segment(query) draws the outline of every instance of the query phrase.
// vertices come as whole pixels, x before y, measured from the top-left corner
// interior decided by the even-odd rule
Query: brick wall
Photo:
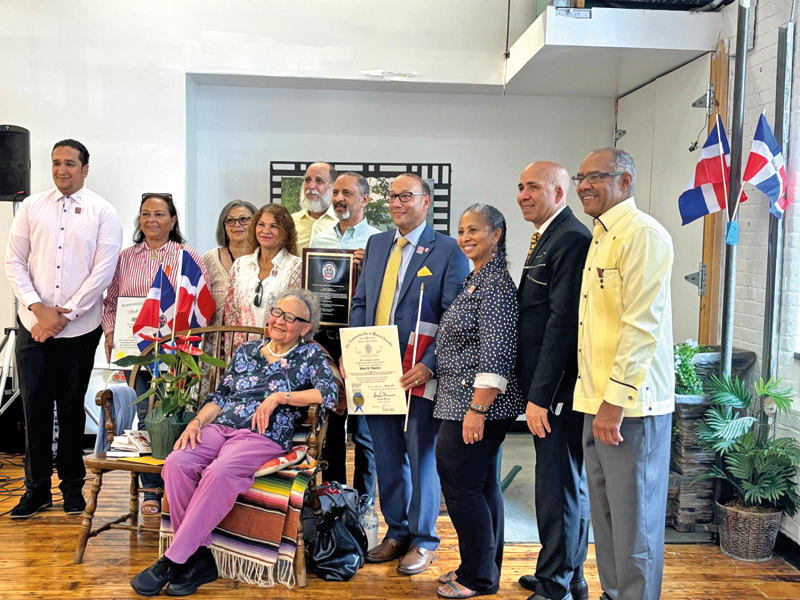
[[[765,196],[750,186],[745,186],[750,199],[740,207],[740,245],[738,253],[734,327],[734,345],[753,351],[759,356],[753,374],[760,375],[766,276],[767,245],[769,221],[769,202]],[[743,159],[746,160],[759,115],[765,110],[770,124],[774,124],[775,112],[778,28],[790,19],[791,0],[753,0],[756,12],[754,48],[749,51],[746,80]],[[785,237],[781,302],[779,374],[787,384],[800,391],[800,363],[793,354],[800,351],[800,217],[797,209],[789,207],[785,216]],[[795,49],[793,92],[790,123],[790,142],[793,153],[789,163],[790,184],[796,197],[800,194],[800,183],[797,179],[800,165],[800,52]],[[726,28],[723,35],[728,40],[731,53],[735,50],[736,19],[738,7],[735,3],[725,9]],[[783,435],[791,433],[800,439],[800,399],[794,412],[779,423]],[[785,518],[781,530],[800,544],[800,514],[793,518]],[[734,59],[730,58],[731,96],[732,101]]]

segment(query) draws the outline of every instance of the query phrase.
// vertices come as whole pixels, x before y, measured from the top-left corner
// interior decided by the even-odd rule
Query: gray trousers
[[[668,491],[671,430],[672,414],[649,417],[630,417],[623,420],[620,433],[624,440],[618,447],[607,445],[594,438],[592,428],[593,415],[587,414],[584,419],[584,433],[583,440],[591,509],[591,517],[595,540],[596,559],[602,588],[612,600],[660,600],[663,571],[665,516]]]

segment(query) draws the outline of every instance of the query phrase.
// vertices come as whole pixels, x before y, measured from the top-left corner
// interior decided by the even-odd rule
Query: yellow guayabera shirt
[[[595,415],[603,400],[624,408],[624,417],[651,416],[671,413],[674,409],[674,370],[670,278],[673,261],[672,239],[660,223],[637,208],[632,197],[611,208],[595,220],[593,237],[583,273],[579,314],[579,374],[574,396],[574,410]]]
[[[334,224],[338,223],[332,203],[326,212],[317,219],[312,218],[306,209],[302,209],[296,213],[292,213],[292,217],[295,223],[297,234],[297,243],[298,253],[302,256],[302,249],[309,246],[310,241],[316,235],[331,228]]]

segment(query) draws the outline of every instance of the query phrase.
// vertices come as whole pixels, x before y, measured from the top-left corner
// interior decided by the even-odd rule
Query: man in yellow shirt
[[[292,214],[297,232],[297,249],[300,254],[303,248],[308,247],[314,236],[333,227],[338,221],[332,205],[332,186],[337,177],[336,169],[330,163],[322,162],[314,162],[307,168],[304,178],[300,200],[301,210]]]
[[[636,172],[633,158],[624,151],[608,148],[589,153],[574,180],[585,212],[594,218],[594,232],[583,272],[579,313],[578,353],[579,371],[574,397],[574,410],[585,413],[584,448],[599,575],[604,591],[603,600],[659,600],[663,570],[665,512],[668,488],[671,418],[674,407],[673,343],[670,280],[673,256],[672,239],[660,223],[636,207],[633,196]]]

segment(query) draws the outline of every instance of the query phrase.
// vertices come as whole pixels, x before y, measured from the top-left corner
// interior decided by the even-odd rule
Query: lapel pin
[[[430,248],[426,248],[428,247],[424,248],[424,252],[426,252],[426,253],[430,251]]]
[[[81,214],[81,207],[75,207],[75,214]]]
[[[468,290],[469,293],[471,294],[475,291],[476,287],[475,285],[471,285]]]
[[[422,254],[427,250],[425,248],[418,246],[416,249],[416,253],[418,254]]]

